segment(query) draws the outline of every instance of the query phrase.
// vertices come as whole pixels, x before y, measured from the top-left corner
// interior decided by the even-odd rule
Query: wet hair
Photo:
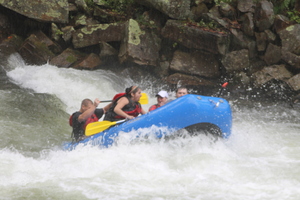
[[[125,92],[127,96],[131,96],[131,93],[134,94],[140,89],[138,86],[132,86],[128,88],[126,88]]]
[[[180,87],[179,87],[175,90],[176,94],[179,90],[184,89],[186,89],[187,90],[187,94],[189,94],[189,90],[186,88],[188,87],[182,86]]]
[[[90,99],[86,99],[82,100],[82,101],[81,105],[84,106],[88,106],[89,104],[93,104],[93,101]]]

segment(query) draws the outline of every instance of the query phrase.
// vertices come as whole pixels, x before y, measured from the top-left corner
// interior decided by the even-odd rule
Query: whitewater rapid
[[[111,99],[115,94],[134,84],[140,85],[150,98],[150,102],[144,109],[155,103],[155,91],[162,89],[154,85],[149,81],[135,82],[128,77],[121,77],[113,72],[106,70],[86,71],[61,68],[47,64],[40,66],[26,65],[18,55],[12,55],[3,67],[9,80],[13,86],[0,88],[0,123],[1,127],[0,134],[0,199],[104,199],[184,200],[196,199],[207,200],[263,200],[298,200],[300,196],[300,111],[281,104],[273,104],[254,102],[250,100],[230,100],[233,116],[233,130],[229,139],[216,141],[208,136],[187,137],[170,140],[143,139],[132,142],[127,134],[121,134],[118,145],[105,149],[90,146],[80,147],[73,151],[63,151],[60,146],[66,141],[70,141],[71,128],[68,124],[68,118],[71,113],[79,109],[80,103],[83,98]],[[172,95],[172,91],[167,91]]]

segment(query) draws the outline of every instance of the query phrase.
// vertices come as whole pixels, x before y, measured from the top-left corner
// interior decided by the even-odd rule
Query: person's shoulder
[[[81,112],[77,111],[73,113],[72,116],[73,118],[77,117],[78,119],[78,116],[82,114]]]
[[[98,108],[94,110],[96,111],[94,112],[97,117],[100,118],[101,118],[104,113],[104,109],[102,108]]]
[[[157,108],[157,104],[155,104],[151,106],[150,107],[148,110],[149,111],[151,111]]]

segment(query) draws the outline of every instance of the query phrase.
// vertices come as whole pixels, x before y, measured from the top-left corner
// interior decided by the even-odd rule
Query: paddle
[[[226,82],[222,84],[222,87],[218,95],[219,98],[222,93],[224,89],[228,84],[228,82]]]
[[[140,104],[148,104],[148,95],[145,93],[141,93],[142,95],[139,101]],[[111,102],[116,99],[115,98],[117,96],[117,94],[114,98],[113,100],[105,100],[101,101],[101,103],[110,102]]]
[[[101,121],[97,122],[89,123],[86,128],[85,133],[86,136],[90,136],[103,131],[114,125],[116,125],[122,123],[126,121],[126,119],[118,121],[110,122],[112,121]]]

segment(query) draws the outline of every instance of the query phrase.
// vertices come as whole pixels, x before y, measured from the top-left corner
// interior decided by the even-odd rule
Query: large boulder
[[[268,46],[264,56],[264,61],[269,65],[275,64],[279,62],[281,59],[281,47],[279,46],[273,45],[271,42]]]
[[[245,49],[241,49],[243,50],[233,51],[225,55],[224,57],[221,61],[227,72],[242,71],[245,69],[248,69],[250,65],[249,56],[249,50]]]
[[[49,63],[58,67],[68,68],[70,67],[79,61],[83,59],[86,55],[83,53],[79,51],[69,48],[68,48],[65,50],[60,54],[56,56],[52,59],[51,59]]]
[[[248,13],[244,14],[241,18],[242,22],[242,26],[241,28],[244,33],[249,36],[253,36],[254,34],[254,28],[253,13]]]
[[[9,56],[11,54],[15,53],[21,46],[23,42],[23,39],[20,37],[14,34],[9,36],[0,43],[0,55],[3,56]]]
[[[121,63],[128,61],[133,62],[139,65],[148,65],[157,66],[159,59],[159,53],[161,42],[160,38],[152,31],[148,29],[142,29],[137,21],[130,19],[126,24],[124,37],[121,44],[118,57]]]
[[[292,73],[287,70],[285,66],[286,65],[274,65],[272,66],[264,67],[263,69],[253,74],[253,75],[255,86],[259,87],[264,84],[265,84],[270,81],[276,79],[274,80],[278,80],[286,82],[292,77]]]
[[[100,66],[102,63],[101,59],[100,58],[97,54],[91,53],[84,58],[84,59],[79,62],[78,62],[72,66],[73,68],[80,69],[95,69],[95,68]]]
[[[300,74],[298,74],[294,76],[288,80],[288,83],[293,90],[298,91],[300,90]]]
[[[146,0],[137,0],[136,2],[140,4],[155,8],[156,9],[163,13],[171,18],[176,19],[186,19],[190,16],[191,12],[190,10],[191,0]]]
[[[50,39],[49,39],[43,32],[39,31],[35,33],[30,35],[24,42],[18,51],[25,61],[29,64],[35,64],[39,65],[47,63],[47,62],[53,58],[56,54],[61,52],[61,47],[55,43]]]
[[[274,22],[275,16],[272,3],[266,0],[263,0],[258,2],[255,10],[255,14],[254,17],[256,25],[259,31],[263,31],[270,28],[273,24]]]
[[[69,18],[68,4],[68,0],[41,0],[37,1],[21,0],[23,1],[17,0],[12,0],[6,1],[2,0],[1,2],[0,0],[0,5],[16,12],[29,18],[35,19],[39,21],[50,22],[67,23]]]
[[[89,46],[97,44],[99,44],[102,42],[121,41],[123,35],[124,29],[124,23],[113,23],[109,24],[106,24],[88,25],[80,29],[76,30],[73,34],[73,38],[72,42],[75,48],[80,48]]]
[[[191,26],[188,24],[180,21],[174,20],[168,20],[166,24],[162,30],[163,37],[167,38],[176,42],[188,48],[195,49],[203,50],[215,54],[219,54],[224,55],[228,51],[230,42],[230,38],[228,34],[224,32],[217,32],[212,30],[206,29],[196,26]]]
[[[279,35],[282,43],[282,50],[284,51],[288,51],[297,55],[300,55],[300,24],[296,24],[287,27],[284,29],[278,32]]]
[[[254,12],[254,5],[253,0],[241,0],[237,1],[238,5],[237,3],[237,9],[242,12],[246,13],[249,12]]]
[[[284,61],[288,63],[293,69],[299,70],[300,68],[300,56],[299,56],[288,51],[281,51],[282,56],[281,57]]]
[[[195,86],[216,86],[216,84],[206,79],[194,76],[179,73],[175,73],[167,77],[166,81],[170,84],[173,85],[178,85]]]
[[[218,78],[220,75],[219,64],[217,59],[215,55],[213,54],[209,54],[204,52],[196,51],[192,53],[187,53],[179,51],[176,51],[170,64],[170,69],[178,72],[192,75],[196,75],[209,78]]]

